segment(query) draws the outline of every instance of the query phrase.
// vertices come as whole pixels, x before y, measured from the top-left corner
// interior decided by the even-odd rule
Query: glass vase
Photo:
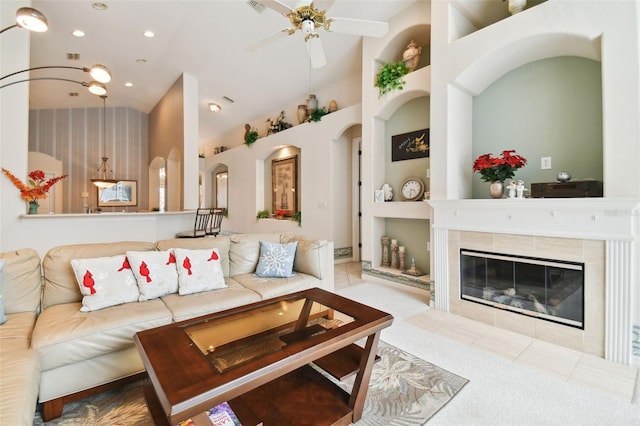
[[[489,189],[490,196],[493,198],[498,199],[503,198],[504,192],[504,183],[500,181],[498,182],[491,182]]]
[[[38,214],[39,203],[36,201],[31,201],[27,203],[29,208],[28,210],[28,214]]]

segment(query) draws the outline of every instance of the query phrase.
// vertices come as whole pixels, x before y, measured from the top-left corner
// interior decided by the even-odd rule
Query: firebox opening
[[[584,329],[584,263],[501,254],[465,249],[460,249],[460,287],[462,299],[578,328]]]

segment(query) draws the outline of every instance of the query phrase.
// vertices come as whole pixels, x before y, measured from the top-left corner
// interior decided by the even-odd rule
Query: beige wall
[[[172,159],[171,164],[181,168],[173,171],[167,169],[167,188],[174,188],[178,190],[169,190],[167,196],[167,211],[173,211],[180,210],[183,203],[183,195],[179,188],[183,188],[182,176],[184,152],[183,148],[184,144],[184,102],[183,77],[181,76],[174,83],[152,110],[149,115],[149,158],[154,159],[158,157],[163,158],[166,162],[170,157],[170,153]],[[173,179],[180,179],[179,185],[169,180]],[[174,197],[179,197],[179,201]]]

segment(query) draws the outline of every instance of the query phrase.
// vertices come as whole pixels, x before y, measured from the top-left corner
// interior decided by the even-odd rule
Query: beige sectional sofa
[[[30,348],[31,337],[40,304],[41,280],[40,258],[36,250],[22,249],[0,254],[0,258],[5,262],[1,274],[2,283],[1,300],[6,316],[6,322],[0,326],[0,425],[32,425],[38,393],[40,374],[40,361],[36,351]]]
[[[152,242],[126,242],[61,246],[51,249],[42,260],[42,287],[41,310],[36,320],[37,303],[30,305],[34,325],[29,349],[27,336],[20,350],[31,355],[16,357],[33,362],[34,378],[15,384],[23,389],[31,389],[31,399],[24,401],[25,409],[33,417],[36,392],[41,403],[45,420],[59,416],[65,403],[81,398],[137,376],[144,369],[132,339],[135,333],[142,330],[246,304],[312,287],[319,287],[333,292],[333,243],[326,241],[310,241],[284,233],[242,234],[194,239],[175,239]],[[181,295],[176,292],[147,301],[126,303],[88,312],[81,311],[83,297],[70,263],[71,259],[82,259],[121,255],[131,251],[163,251],[170,248],[203,249],[217,248],[226,287],[193,294]],[[281,243],[298,241],[293,268],[295,275],[287,278],[262,278],[255,275],[260,249],[260,241]],[[2,346],[3,370],[0,379],[4,383],[5,376],[4,365],[5,348]],[[0,414],[5,412],[5,398],[0,399]],[[32,424],[27,421],[7,424]]]

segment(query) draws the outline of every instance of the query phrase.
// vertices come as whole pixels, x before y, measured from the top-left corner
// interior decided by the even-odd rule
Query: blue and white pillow
[[[294,276],[293,267],[297,245],[297,241],[283,244],[260,241],[260,254],[256,271],[256,276],[267,278],[282,278]]]
[[[3,298],[2,273],[6,260],[4,259],[0,259],[0,324],[1,324],[5,323],[7,319],[5,313],[4,314]]]

